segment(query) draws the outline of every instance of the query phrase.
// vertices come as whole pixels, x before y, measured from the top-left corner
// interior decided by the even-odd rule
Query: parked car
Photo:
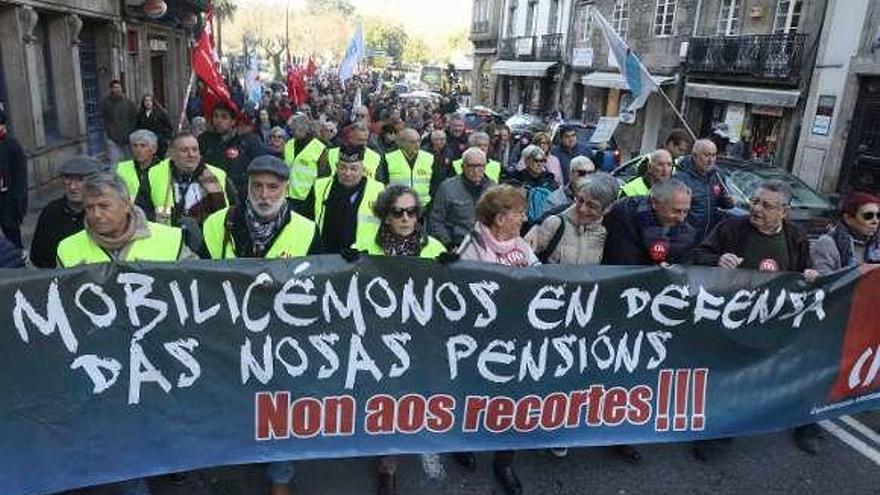
[[[505,122],[500,114],[489,108],[484,106],[475,106],[471,108],[459,108],[456,113],[460,115],[464,118],[467,133],[469,134],[475,131],[483,129],[487,124],[499,124]]]
[[[594,124],[587,124],[576,121],[563,121],[553,125],[551,129],[551,138],[554,146],[559,144],[561,134],[559,131],[562,126],[574,128],[577,135],[577,142],[588,147],[595,152],[598,151],[598,144],[589,142],[596,127]],[[616,168],[620,165],[621,155],[613,135],[607,144],[607,148],[603,156],[603,164],[595,164],[604,170],[612,170]]]
[[[800,179],[786,170],[759,162],[740,161],[728,158],[719,158],[716,164],[723,177],[736,204],[728,213],[732,215],[748,215],[750,199],[756,191],[760,183],[765,180],[778,180],[787,184],[792,190],[791,210],[788,218],[812,239],[826,233],[837,212],[833,204]],[[637,176],[637,168],[640,161],[638,157],[628,161],[614,170],[612,174],[624,183]]]

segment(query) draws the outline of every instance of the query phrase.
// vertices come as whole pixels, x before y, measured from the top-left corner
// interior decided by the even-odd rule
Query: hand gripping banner
[[[6,271],[0,285],[0,311],[5,316],[0,338],[0,436],[0,484],[5,495],[34,494],[202,467],[294,459],[679,441],[772,431],[875,408],[880,404],[880,331],[873,306],[880,297],[880,272],[844,271],[809,285],[797,275],[708,268],[641,268],[549,266],[524,270],[461,262],[445,266],[417,259],[364,258],[352,264],[332,255],[289,260],[98,265],[63,271]]]

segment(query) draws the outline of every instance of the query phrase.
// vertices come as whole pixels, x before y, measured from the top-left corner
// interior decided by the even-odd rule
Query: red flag
[[[287,82],[288,92],[290,100],[298,107],[308,101],[309,97],[303,78],[303,72],[293,65],[288,66]]]
[[[313,77],[316,75],[317,71],[317,67],[313,58],[309,57],[308,65],[307,66],[306,71],[306,75],[309,77]]]
[[[205,90],[202,96],[202,105],[203,115],[210,120],[214,107],[219,101],[224,103],[237,112],[237,107],[233,101],[221,73],[220,62],[216,52],[213,37],[213,9],[209,4],[204,27],[198,38],[196,45],[192,53],[192,67],[198,77],[204,82]]]

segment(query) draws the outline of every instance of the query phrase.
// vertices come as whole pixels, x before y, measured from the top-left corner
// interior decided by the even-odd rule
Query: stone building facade
[[[494,105],[493,98],[496,78],[491,69],[497,59],[498,43],[501,26],[501,14],[504,0],[474,0],[470,35],[470,39],[474,46],[471,91],[473,103],[490,106]]]
[[[189,29],[181,25],[180,18],[190,22],[206,7],[200,0],[168,1],[166,14],[162,19],[154,20],[145,15],[141,4],[114,0],[0,0],[0,105],[8,115],[10,131],[21,141],[29,160],[29,185],[35,194],[52,186],[58,165],[69,156],[82,153],[99,156],[104,152],[104,131],[99,114],[100,102],[108,93],[110,80],[120,79],[124,82],[128,96],[136,102],[146,93],[155,94],[175,123],[189,77]]]

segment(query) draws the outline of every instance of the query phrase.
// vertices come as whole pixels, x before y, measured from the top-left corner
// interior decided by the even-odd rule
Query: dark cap
[[[86,156],[74,156],[64,161],[57,170],[61,175],[78,176],[88,176],[108,169],[103,163],[93,158]]]
[[[356,145],[358,146],[352,145],[348,146],[343,146],[340,148],[339,161],[348,163],[361,162],[363,161],[365,153],[365,146]]]
[[[247,169],[248,175],[259,173],[271,173],[285,180],[288,180],[290,176],[290,169],[286,163],[281,159],[271,155],[262,155],[252,160]]]

